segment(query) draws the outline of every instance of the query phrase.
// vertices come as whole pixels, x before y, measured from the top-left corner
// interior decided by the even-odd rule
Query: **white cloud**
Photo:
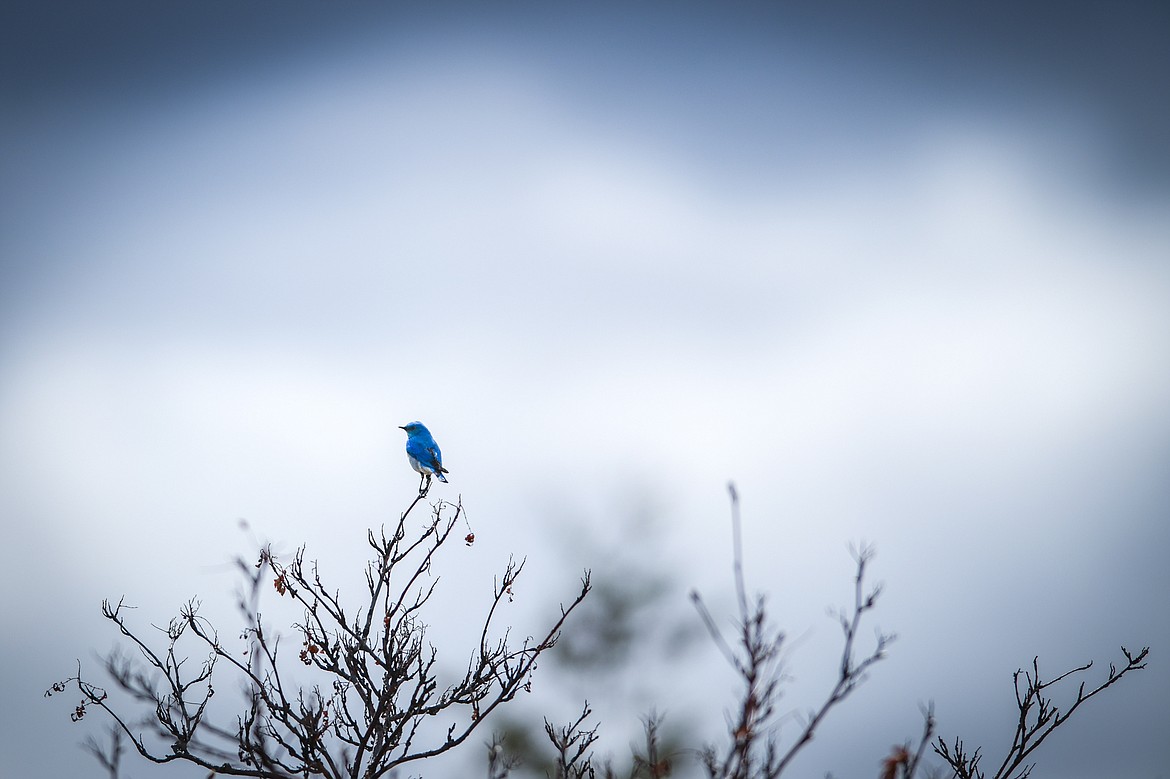
[[[444,447],[454,483],[496,544],[533,544],[531,495],[594,496],[649,481],[673,499],[670,526],[698,584],[726,578],[703,567],[723,545],[722,483],[732,476],[744,487],[757,587],[782,591],[794,581],[827,582],[845,542],[864,532],[892,545],[890,578],[928,603],[984,615],[1009,605],[1020,545],[1064,533],[1070,504],[1104,502],[1110,466],[1128,458],[1145,467],[1169,435],[1169,235],[1159,210],[1128,210],[1095,194],[1070,162],[1033,153],[1045,142],[991,126],[924,132],[920,151],[817,177],[783,179],[766,170],[741,192],[703,178],[701,164],[574,121],[569,102],[538,80],[498,70],[415,78],[409,70],[335,75],[348,85],[338,98],[333,79],[256,103],[237,94],[149,127],[152,137],[110,140],[104,163],[78,196],[96,215],[56,245],[70,253],[59,292],[22,313],[20,347],[8,350],[0,409],[5,514],[52,516],[49,532],[71,560],[119,561],[127,578],[140,555],[180,543],[189,567],[217,560],[234,516],[245,515],[295,541],[309,537],[344,559],[343,518],[390,516],[413,485],[394,425],[426,419]],[[7,560],[5,580],[50,588],[42,560]],[[947,570],[996,572],[977,592]],[[1033,563],[1066,585],[1077,576],[1049,557]],[[1121,558],[1101,565],[1102,589],[1121,590],[1108,574],[1131,564]],[[597,531],[620,537],[620,517],[597,516]],[[1136,534],[1146,516],[1110,517],[1114,526]],[[820,599],[793,607],[798,620],[822,608]],[[1072,538],[1088,550],[1084,516]],[[1065,485],[1059,492],[1032,483],[1039,477]]]

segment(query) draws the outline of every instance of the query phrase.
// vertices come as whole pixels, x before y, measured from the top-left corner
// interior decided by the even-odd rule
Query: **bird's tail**
[[[448,480],[444,477],[443,473],[447,471],[436,471],[435,475],[438,479],[440,481],[444,483],[448,483]]]

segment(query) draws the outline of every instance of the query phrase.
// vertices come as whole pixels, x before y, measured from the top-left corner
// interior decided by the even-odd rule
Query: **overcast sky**
[[[942,733],[1000,750],[1012,727],[1011,673],[1038,653],[1052,672],[1151,644],[1151,668],[1095,700],[1039,753],[1035,777],[1169,777],[1170,587],[1170,158],[1170,9],[1157,3],[994,4],[732,4],[432,5],[407,13],[385,3],[7,3],[0,30],[0,514],[3,518],[0,751],[12,776],[98,776],[98,766],[74,746],[99,723],[69,724],[69,700],[41,700],[43,689],[114,643],[97,610],[102,597],[127,596],[145,627],[198,595],[232,634],[230,556],[249,547],[237,524],[356,578],[367,528],[397,515],[415,489],[397,426],[421,418],[441,443],[452,482],[431,494],[464,501],[478,542],[453,550],[444,584],[456,598],[480,598],[509,554],[529,555],[530,577],[509,618],[534,627],[588,566],[621,581],[623,565],[664,575],[663,622],[696,625],[685,594],[698,586],[716,609],[730,607],[730,546],[725,484],[734,478],[742,495],[749,578],[793,635],[791,707],[808,706],[828,683],[837,636],[824,608],[849,600],[850,542],[875,543],[874,576],[887,584],[877,623],[900,635],[889,659],[794,768],[799,776],[872,776],[888,748],[918,732],[918,704],[934,699]],[[560,681],[559,716],[589,694],[618,753],[652,702],[702,738],[713,738],[732,699],[713,647],[697,640],[683,656],[643,660],[691,674],[624,673],[606,694]]]

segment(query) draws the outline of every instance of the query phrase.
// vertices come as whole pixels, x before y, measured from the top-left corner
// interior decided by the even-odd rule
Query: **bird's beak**
[[[405,430],[407,428],[404,426],[399,426],[399,429],[401,429]]]

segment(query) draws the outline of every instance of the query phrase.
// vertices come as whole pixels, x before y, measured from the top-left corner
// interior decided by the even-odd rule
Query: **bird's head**
[[[399,427],[408,433],[408,435],[414,435],[420,433],[424,433],[428,432],[426,427],[420,421],[415,421]]]

